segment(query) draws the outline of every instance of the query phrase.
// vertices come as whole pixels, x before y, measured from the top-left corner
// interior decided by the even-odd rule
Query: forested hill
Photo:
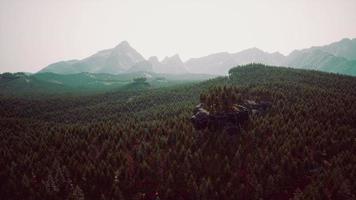
[[[355,199],[356,183],[356,146],[355,142],[356,126],[356,78],[319,72],[252,64],[231,69],[228,77],[221,77],[199,83],[182,85],[172,87],[122,91],[87,97],[68,97],[30,100],[25,98],[0,97],[0,194],[3,199],[158,199],[232,199]],[[191,111],[198,102],[201,93],[207,94],[218,105],[225,100],[240,99],[267,100],[272,103],[271,109],[263,116],[253,116],[246,130],[234,135],[228,135],[221,132],[195,131],[189,121]]]
[[[36,74],[27,74],[19,72],[20,73],[6,73],[0,74],[0,95],[5,96],[30,97],[34,98],[38,97],[42,98],[46,97],[73,96],[85,96],[98,94],[112,91],[126,90],[128,86],[132,86],[135,78],[144,78],[150,87],[155,88],[165,87],[187,83],[197,82],[207,80],[216,76],[201,74],[159,74],[151,72],[133,72],[114,75],[110,74],[81,73],[73,74],[38,73]]]

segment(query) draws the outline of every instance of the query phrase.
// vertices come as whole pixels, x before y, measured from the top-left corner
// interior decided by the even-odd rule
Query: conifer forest
[[[307,70],[268,66],[260,64],[250,64],[230,69],[228,76],[222,76],[199,82],[190,82],[164,87],[149,87],[144,78],[138,78],[132,86],[99,94],[73,95],[32,95],[22,96],[0,95],[0,199],[37,200],[41,199],[102,200],[153,200],[240,199],[244,200],[315,199],[351,200],[356,198],[356,77]],[[271,107],[263,114],[250,115],[247,124],[230,134],[221,129],[210,129],[196,130],[190,120],[194,107],[200,103],[206,103],[209,113],[228,111],[231,105],[247,101],[270,101]]]

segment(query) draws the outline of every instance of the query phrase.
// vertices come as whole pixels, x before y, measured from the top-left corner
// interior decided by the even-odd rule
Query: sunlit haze
[[[356,38],[356,0],[272,0],[268,1],[216,0],[152,0],[148,1],[126,0],[0,0],[0,72],[11,72],[20,71],[35,72],[52,63],[62,60],[81,59],[103,49],[112,48],[125,39],[139,52],[146,58],[157,55],[159,59],[178,53],[184,61],[190,58],[203,56],[222,51],[237,52],[247,48],[256,47],[268,52],[278,51],[286,55],[294,49],[306,48],[311,46],[327,44],[346,38]]]

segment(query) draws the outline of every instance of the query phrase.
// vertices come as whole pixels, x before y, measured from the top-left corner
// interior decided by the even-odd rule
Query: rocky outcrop
[[[267,101],[262,101],[258,103],[251,100],[247,100],[241,105],[235,104],[231,110],[227,111],[222,111],[214,113],[210,113],[209,111],[204,108],[204,104],[201,103],[196,106],[193,111],[193,115],[191,118],[191,122],[196,130],[203,130],[207,129],[211,131],[219,130],[226,133],[231,134],[235,134],[239,132],[246,124],[249,120],[251,115],[258,115],[263,114],[273,105]]]

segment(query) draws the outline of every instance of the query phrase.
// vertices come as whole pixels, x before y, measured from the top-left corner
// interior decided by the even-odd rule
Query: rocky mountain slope
[[[153,68],[155,69],[154,71],[158,73],[164,73],[177,74],[188,73],[184,66],[184,64],[180,59],[178,55],[168,58],[170,57],[165,58],[161,63],[157,60],[145,60],[145,58],[133,48],[129,44],[127,41],[123,41],[118,45],[114,48],[100,51],[97,53],[87,58],[81,60],[77,60],[63,61],[51,64],[38,72],[40,73],[49,72],[61,74],[69,74],[85,72],[94,73],[102,73],[117,74],[135,72],[153,72]]]

